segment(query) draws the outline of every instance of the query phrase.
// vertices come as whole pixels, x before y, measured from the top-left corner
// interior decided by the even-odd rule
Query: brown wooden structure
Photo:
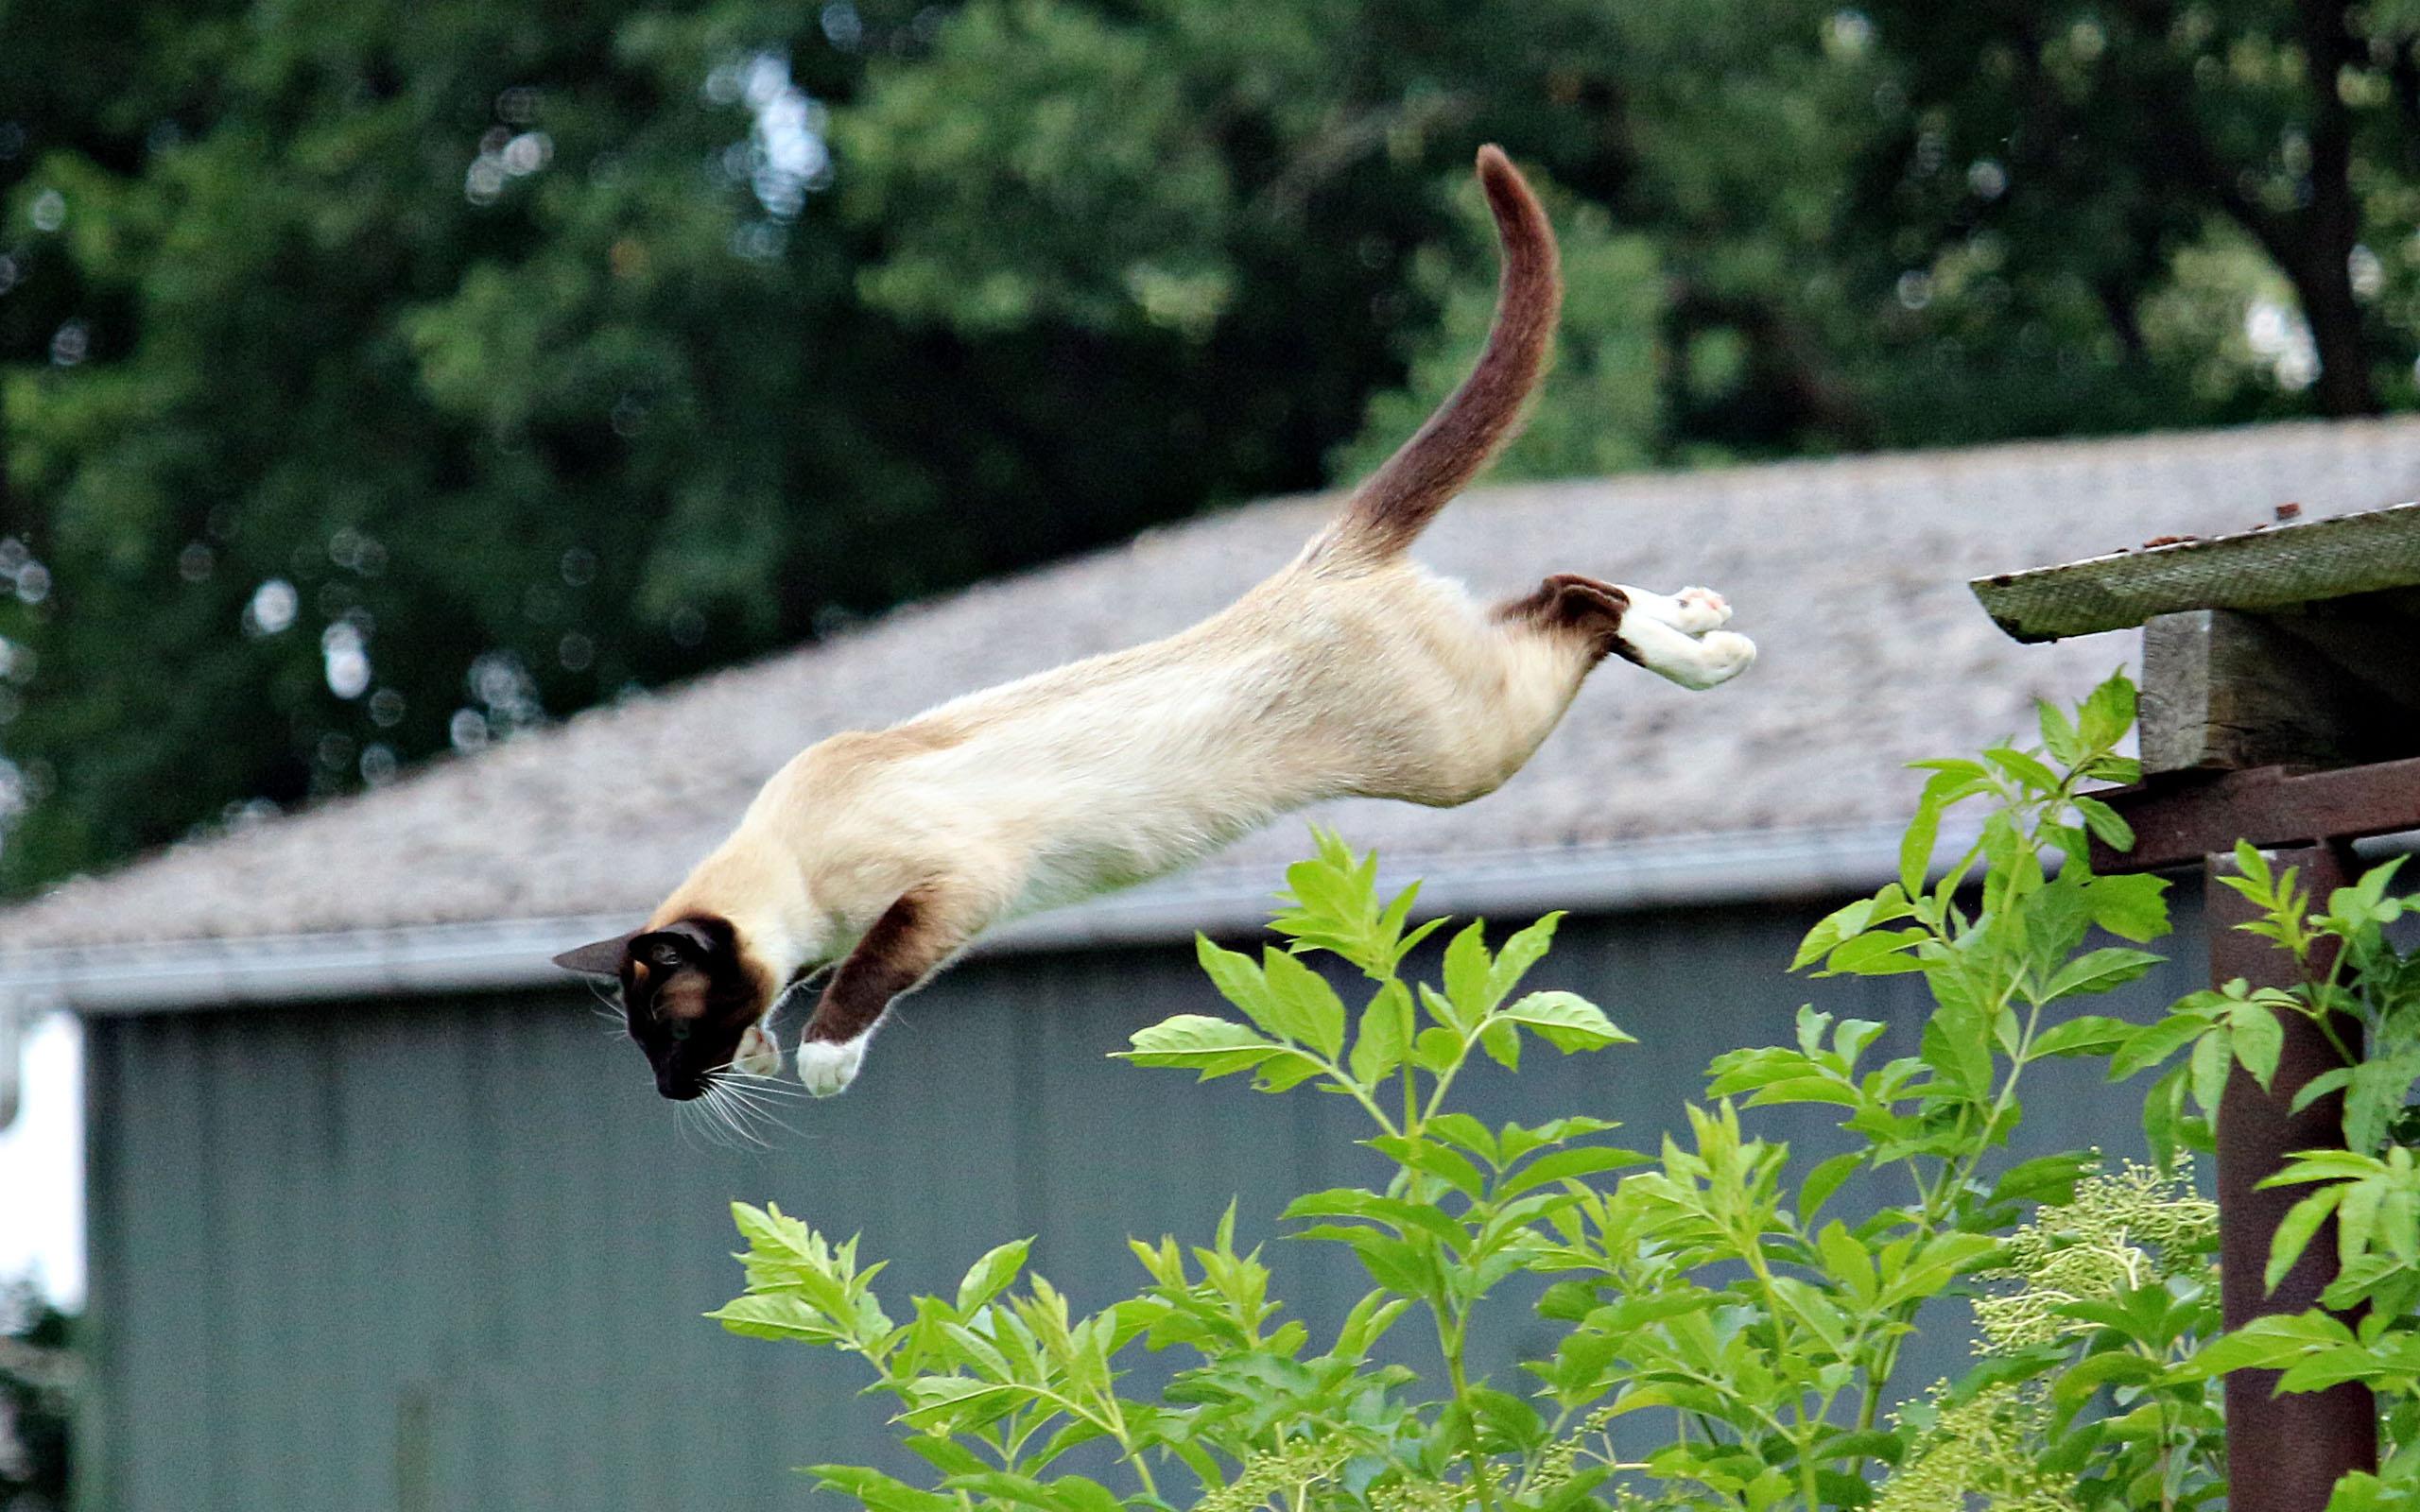
[[[2074,563],[1977,580],[1974,591],[1996,622],[2018,641],[2039,641],[2136,627],[2143,628],[2140,722],[2143,782],[2106,797],[2136,832],[2131,853],[2095,845],[2096,868],[2144,871],[2199,865],[2214,882],[2242,838],[2295,868],[2319,900],[2354,875],[2353,839],[2420,828],[2420,504],[2301,523],[2283,506],[2275,522],[2230,536],[2160,543]],[[2223,1315],[2230,1330],[2261,1314],[2300,1312],[2315,1304],[2336,1270],[2332,1219],[2273,1294],[2260,1285],[2273,1233],[2300,1191],[2257,1188],[2290,1151],[2341,1144],[2342,1098],[2324,1097],[2297,1114],[2290,1106],[2300,1088],[2340,1062],[2324,1036],[2302,1015],[2284,1014],[2285,1044],[2268,1092],[2238,1066],[2225,1088],[2217,1127]],[[2377,1466],[2377,1416],[2369,1390],[2355,1383],[2314,1394],[2277,1396],[2273,1370],[2233,1373],[2225,1384],[2233,1512],[2321,1512],[2339,1475]],[[2211,983],[2293,986],[2293,959],[2262,938],[2230,927],[2246,919],[2249,906],[2230,887],[2206,886]]]

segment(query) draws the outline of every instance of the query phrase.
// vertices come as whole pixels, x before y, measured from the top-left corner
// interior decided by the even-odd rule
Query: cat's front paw
[[[734,1067],[744,1074],[766,1077],[777,1074],[781,1068],[782,1054],[777,1038],[761,1023],[752,1025],[744,1032],[733,1061]]]
[[[850,1041],[803,1040],[795,1057],[799,1077],[809,1093],[820,1098],[837,1094],[851,1084],[864,1062],[865,1036]]]

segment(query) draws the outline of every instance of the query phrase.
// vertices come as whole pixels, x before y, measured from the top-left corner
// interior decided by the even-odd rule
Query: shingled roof
[[[1599,874],[1653,876],[1658,857],[1736,853],[1895,824],[1915,786],[1905,761],[1972,748],[2030,726],[2034,696],[2071,697],[2134,655],[2131,636],[2025,648],[2004,639],[1968,595],[1967,577],[2256,524],[2289,501],[2314,518],[2420,494],[2420,421],[2395,420],[1994,447],[1478,490],[1447,510],[1416,554],[1487,596],[1524,591],[1548,571],[1576,570],[1664,589],[1702,582],[1726,593],[1762,658],[1748,677],[1710,694],[1690,694],[1616,662],[1602,668],[1530,767],[1495,795],[1456,811],[1351,801],[1315,815],[1405,872],[1547,867],[1582,855]],[[73,881],[0,916],[0,979],[43,960],[107,955],[112,948],[640,915],[726,832],[759,783],[798,747],[836,730],[884,726],[959,692],[1171,631],[1203,615],[1289,558],[1327,512],[1325,500],[1270,501],[1146,535],[1127,545],[899,610],[853,634],[571,718],[473,757],[437,760],[388,787],[164,850],[112,875]],[[1165,896],[1267,890],[1305,842],[1293,819],[1237,844]]]

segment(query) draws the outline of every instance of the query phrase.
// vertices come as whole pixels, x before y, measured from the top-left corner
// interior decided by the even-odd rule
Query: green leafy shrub
[[[2348,1073],[2367,1144],[2301,1162],[2280,1179],[2324,1182],[2304,1206],[2340,1214],[2348,1271],[2331,1301],[2373,1304],[2357,1330],[2316,1314],[2219,1337],[2214,1209],[2191,1190],[2187,1164],[2230,1060],[2265,1075],[2275,1056],[2251,1007],[2360,1017],[2397,1066],[2420,1052],[2420,971],[2383,937],[2399,908],[2377,872],[2311,919],[2293,885],[2244,861],[2277,938],[2308,961],[2318,935],[2343,941],[2342,963],[2296,994],[2200,993],[2147,1026],[2075,1007],[2144,973],[2158,958],[2135,947],[2169,928],[2161,880],[2090,873],[2086,834],[2132,841],[2088,783],[2131,780],[2132,686],[2114,678],[2071,713],[2043,708],[2040,745],[1933,763],[1893,883],[1822,920],[1793,964],[1820,974],[1920,975],[1931,1000],[1917,1055],[1871,1060],[1882,1023],[1801,1009],[1791,1040],[1718,1057],[1685,1129],[1648,1154],[1614,1143],[1615,1125],[1585,1113],[1490,1128],[1455,1104],[1458,1077],[1480,1055],[1516,1071],[1525,1053],[1602,1053],[1631,1041],[1597,1006],[1569,992],[1522,990],[1559,920],[1551,915],[1491,948],[1477,922],[1450,936],[1436,981],[1407,979],[1404,961],[1443,921],[1409,926],[1417,887],[1381,900],[1374,863],[1328,835],[1296,867],[1259,958],[1200,942],[1201,967],[1239,1018],[1183,1013],[1133,1035],[1130,1061],[1348,1097],[1367,1117],[1372,1184],[1303,1194],[1285,1211],[1290,1238],[1348,1247],[1373,1284],[1331,1336],[1285,1316],[1257,1247],[1239,1248],[1233,1208],[1206,1246],[1129,1241],[1148,1284],[1104,1310],[1079,1316],[1011,1242],[981,1257],[951,1297],[917,1297],[895,1317],[872,1289],[880,1267],[776,1209],[735,1205],[749,1287],[715,1315],[733,1331],[857,1354],[929,1474],[920,1486],[867,1467],[815,1465],[818,1481],[881,1512],[1114,1512],[1115,1508],[1630,1509],[2196,1507],[2225,1495],[2218,1372],[2233,1362],[2283,1366],[2290,1389],[2359,1377],[2393,1394],[2394,1451],[2381,1478],[2341,1493],[2342,1509],[2387,1505],[2410,1485],[2419,1278],[2403,1074]],[[2008,1152],[2027,1070],[2052,1057],[2104,1057],[2119,1077],[2182,1055],[2146,1099],[2152,1163],[2105,1169],[2090,1151],[2019,1160]],[[1484,1299],[1519,1280],[1558,1336],[1512,1380],[1470,1370]],[[1961,1327],[1936,1301],[1971,1300],[1977,1365],[1956,1383],[1908,1381],[1901,1355],[1918,1327]],[[1834,1107],[1850,1147],[1812,1160],[1755,1132],[1759,1109],[1787,1103]],[[1180,1363],[1165,1390],[1126,1394],[1136,1352],[1173,1352]],[[1351,965],[1367,986],[1351,1004],[1302,959],[1320,952]],[[1947,815],[1980,814],[1946,868],[1935,865]]]

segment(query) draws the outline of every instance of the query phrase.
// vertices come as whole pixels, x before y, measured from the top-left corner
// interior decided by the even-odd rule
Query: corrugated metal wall
[[[1037,1232],[1036,1265],[1085,1307],[1110,1300],[1136,1278],[1124,1235],[1204,1238],[1231,1194],[1259,1233],[1291,1193],[1369,1177],[1350,1104],[1304,1092],[1279,1099],[1103,1059],[1136,1025],[1214,1001],[1184,949],[977,960],[904,1005],[845,1099],[796,1108],[771,1152],[742,1157],[680,1138],[633,1051],[574,993],[102,1020],[88,1026],[94,1314],[103,1397],[93,1428],[89,1504],[133,1512],[774,1508],[815,1501],[786,1466],[885,1454],[878,1409],[837,1356],[733,1337],[698,1316],[737,1290],[727,1201],[769,1199],[896,1263],[879,1284],[897,1316],[912,1290],[943,1290],[992,1243]],[[1498,1119],[1583,1110],[1628,1120],[1630,1142],[1651,1149],[1720,1049],[1784,1039],[1800,1001],[1895,1022],[1877,1054],[1912,1053],[1918,991],[1907,979],[1809,985],[1780,973],[1816,908],[1790,906],[1570,921],[1536,982],[1595,996],[1642,1044],[1567,1060],[1541,1049],[1520,1077],[1474,1076],[1477,1110]],[[2032,1086],[2024,1145],[2140,1148],[2127,1097],[2064,1065]],[[1332,1246],[1270,1246],[1287,1295],[1321,1327],[1362,1289],[1357,1273]],[[2180,936],[2177,966],[2125,995],[2138,1008],[2194,987],[2199,948]],[[1820,1109],[1765,1115],[1768,1132],[1806,1141],[1829,1132]],[[1545,1336],[1508,1302],[1504,1359]]]

